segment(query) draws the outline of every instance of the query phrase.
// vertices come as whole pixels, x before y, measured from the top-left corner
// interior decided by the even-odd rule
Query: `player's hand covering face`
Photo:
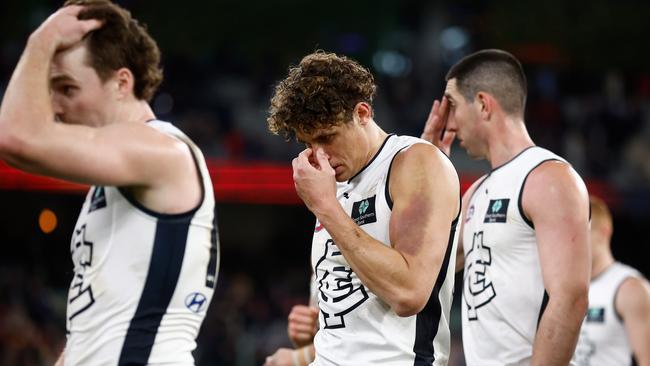
[[[336,202],[336,187],[335,172],[329,163],[327,155],[320,147],[314,152],[311,148],[307,148],[298,155],[292,162],[294,183],[297,192],[308,208],[313,212],[318,209],[329,200]]]

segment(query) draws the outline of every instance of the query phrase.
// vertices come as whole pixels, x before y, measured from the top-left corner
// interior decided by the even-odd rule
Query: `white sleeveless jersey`
[[[629,277],[641,277],[641,274],[631,267],[618,262],[617,261],[591,281],[589,292],[589,308],[582,326],[575,357],[578,366],[597,366],[601,365],[614,366],[628,366],[632,364],[632,351],[622,319],[615,309],[615,298],[621,284]]]
[[[88,193],[74,231],[71,243],[71,253],[74,266],[74,274],[69,291],[67,309],[67,341],[64,353],[66,365],[112,366],[121,365],[193,365],[192,350],[196,347],[195,340],[212,296],[217,276],[219,257],[213,188],[203,155],[196,145],[179,130],[168,122],[150,121],[149,125],[184,142],[190,147],[201,178],[203,197],[198,207],[186,213],[178,214],[160,214],[143,207],[124,189],[107,186],[93,186]]]
[[[455,261],[449,258],[456,250],[456,219],[452,224],[444,261],[430,298],[424,309],[419,314],[408,317],[400,317],[382,300],[369,290],[352,270],[327,231],[317,223],[312,244],[312,263],[315,275],[315,283],[320,311],[319,320],[319,330],[315,337],[316,358],[313,365],[357,366],[362,365],[447,365],[450,347],[449,318],[454,281]],[[413,137],[389,135],[373,159],[354,177],[347,182],[339,183],[337,187],[337,197],[343,208],[362,229],[376,240],[390,247],[389,230],[392,202],[389,194],[388,180],[392,161],[398,152],[414,144],[429,142]]]
[[[523,213],[521,197],[522,189],[530,172],[545,161],[552,160],[566,161],[545,149],[535,146],[526,149],[505,164],[493,170],[482,178],[468,202],[462,234],[465,259],[462,304],[463,349],[468,366],[479,366],[530,365],[537,327],[548,298],[544,287],[534,227]]]

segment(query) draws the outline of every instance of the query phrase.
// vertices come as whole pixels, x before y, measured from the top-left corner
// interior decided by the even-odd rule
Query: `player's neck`
[[[606,250],[594,250],[592,254],[593,256],[592,269],[592,273],[591,278],[592,280],[605,271],[612,265],[615,261],[610,251]]]
[[[488,142],[488,148],[487,159],[493,169],[503,165],[508,162],[525,149],[535,145],[527,131],[524,123],[520,119],[519,121],[508,118],[495,125]]]
[[[123,123],[127,122],[132,123],[143,123],[155,119],[156,117],[153,111],[150,106],[146,101],[134,99],[123,103],[119,108],[116,114],[114,119],[116,123]]]
[[[367,158],[368,163],[377,153],[383,144],[388,135],[385,131],[384,131],[373,121],[370,130],[369,134],[370,147],[369,152]]]

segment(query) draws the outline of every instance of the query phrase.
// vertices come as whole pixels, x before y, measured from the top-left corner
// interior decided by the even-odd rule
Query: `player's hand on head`
[[[336,202],[336,187],[335,172],[329,163],[327,154],[323,150],[319,148],[315,151],[310,148],[303,150],[292,162],[294,184],[298,194],[307,206],[313,212],[328,200],[332,199]],[[315,166],[311,164],[315,161]]]
[[[316,333],[318,325],[318,308],[312,306],[300,305],[296,305],[292,309],[288,317],[288,334],[290,339],[296,347],[303,347],[309,344],[313,343],[313,339]]]
[[[78,15],[85,8],[82,6],[72,5],[61,8],[50,16],[34,33],[38,37],[44,37],[53,46],[55,51],[62,50],[73,46],[80,42],[88,33],[101,27],[103,22],[95,19],[79,20]]]
[[[443,96],[442,101],[435,100],[422,133],[421,138],[430,142],[439,148],[448,156],[450,156],[451,145],[455,137],[455,132],[446,130],[449,106],[447,98]]]

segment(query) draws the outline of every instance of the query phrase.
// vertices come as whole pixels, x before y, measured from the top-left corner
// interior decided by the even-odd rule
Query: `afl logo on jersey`
[[[474,214],[475,208],[473,204],[472,204],[467,211],[465,222],[466,223],[468,223],[470,221]]]
[[[207,305],[207,300],[206,296],[199,292],[195,292],[188,295],[185,300],[185,304],[187,308],[196,313],[203,311]]]

